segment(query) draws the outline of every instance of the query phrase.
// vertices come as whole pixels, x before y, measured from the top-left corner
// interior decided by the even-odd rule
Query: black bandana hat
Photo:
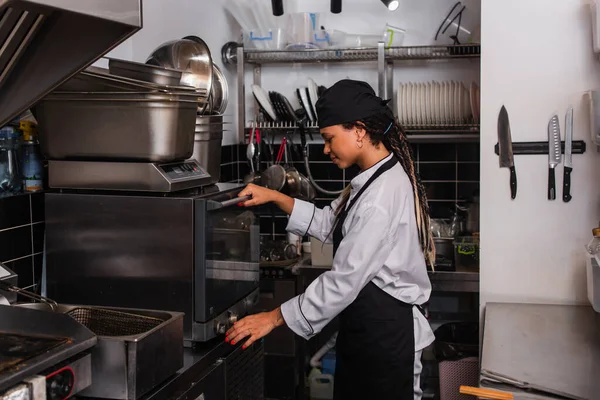
[[[393,114],[387,104],[390,100],[383,100],[377,96],[371,86],[366,82],[347,79],[338,82],[329,88],[325,90],[316,103],[316,111],[318,119],[319,128],[323,128],[327,127],[356,121],[382,113],[387,115],[393,120]]]

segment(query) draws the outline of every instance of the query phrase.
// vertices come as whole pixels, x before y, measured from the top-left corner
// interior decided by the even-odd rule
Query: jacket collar
[[[390,153],[389,155],[371,167],[366,170],[362,172],[350,181],[351,187],[353,192],[359,191],[380,167],[393,157],[393,153]]]

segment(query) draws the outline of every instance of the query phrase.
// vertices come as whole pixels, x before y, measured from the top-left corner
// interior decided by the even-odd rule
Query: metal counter
[[[435,272],[429,271],[428,273],[432,286],[433,292],[448,292],[475,293],[479,293],[479,273],[471,272]],[[310,257],[305,256],[297,263],[289,267],[292,273],[300,275],[317,276],[331,268],[329,267],[316,267],[311,265]]]

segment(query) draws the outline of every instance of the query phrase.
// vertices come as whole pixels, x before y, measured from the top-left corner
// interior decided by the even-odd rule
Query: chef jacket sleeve
[[[396,240],[396,233],[399,227],[393,227],[389,214],[385,209],[373,204],[361,204],[351,221],[346,221],[345,226],[349,227],[334,257],[332,269],[322,274],[310,284],[304,293],[288,301],[281,306],[281,312],[288,327],[301,337],[308,339],[320,332],[331,320],[355,300],[359,293],[373,278],[380,270],[389,256]]]
[[[331,206],[320,209],[313,204],[301,200],[295,199],[294,206],[287,225],[286,230],[291,233],[301,236],[308,235],[314,237],[322,242],[331,243],[332,239],[330,233],[335,222],[335,215],[333,210],[340,199],[334,201]]]

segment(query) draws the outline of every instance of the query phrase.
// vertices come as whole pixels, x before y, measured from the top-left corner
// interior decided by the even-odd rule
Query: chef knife
[[[572,150],[573,128],[573,109],[572,107],[567,110],[565,126],[566,131],[565,138],[564,168],[563,183],[563,202],[569,202],[572,197],[570,192],[571,184],[572,160]]]
[[[500,168],[509,168],[510,172],[510,178],[511,198],[515,199],[517,191],[517,181],[516,172],[514,164],[514,157],[512,147],[512,141],[509,120],[506,108],[502,105],[498,118],[498,136],[499,158],[499,162]]]
[[[548,141],[549,145],[548,158],[549,171],[548,186],[548,200],[555,200],[556,196],[555,179],[555,168],[561,161],[561,144],[559,120],[558,116],[554,115],[550,120],[548,124]]]

